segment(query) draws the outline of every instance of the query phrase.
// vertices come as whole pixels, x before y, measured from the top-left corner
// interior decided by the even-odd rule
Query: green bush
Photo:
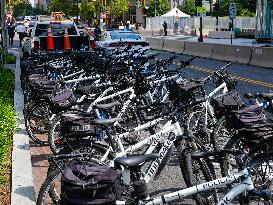
[[[12,146],[12,138],[15,131],[16,125],[15,110],[13,104],[14,81],[15,77],[12,71],[7,69],[4,69],[2,65],[0,65],[0,197],[1,195],[1,185],[5,184],[6,178],[4,175],[7,171],[7,168],[10,163],[10,158],[9,160],[10,153]]]
[[[16,57],[12,54],[8,53],[6,57],[6,63],[9,64],[15,64],[16,62]]]

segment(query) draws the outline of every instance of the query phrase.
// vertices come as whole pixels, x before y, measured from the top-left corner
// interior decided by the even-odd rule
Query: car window
[[[64,32],[65,27],[68,28],[68,34],[71,35],[77,35],[77,32],[75,26],[72,24],[50,24],[53,36],[61,36],[65,33]],[[36,30],[35,31],[35,35],[36,37],[43,36],[47,36],[48,30],[48,28],[49,24],[37,24]]]
[[[112,40],[116,40],[121,39],[121,40],[126,39],[136,40],[140,40],[142,38],[139,35],[131,32],[110,32],[110,35]]]

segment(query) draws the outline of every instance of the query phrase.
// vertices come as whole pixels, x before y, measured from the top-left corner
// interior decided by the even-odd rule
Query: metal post
[[[203,42],[203,35],[202,31],[203,27],[202,22],[202,17],[200,17],[200,37],[198,38],[198,42]]]
[[[217,0],[216,3],[217,4],[216,9],[217,7],[216,14],[216,31],[218,31],[219,21],[219,14],[220,4],[219,0]]]
[[[157,3],[156,5],[156,0],[154,0],[154,17],[156,17],[156,9]]]
[[[5,0],[1,0],[1,23],[2,33],[1,35],[3,47],[3,61],[5,64],[6,60],[7,46],[7,34],[6,19],[5,2]]]

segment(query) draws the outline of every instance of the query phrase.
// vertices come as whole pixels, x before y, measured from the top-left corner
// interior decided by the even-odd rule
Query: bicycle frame
[[[144,176],[144,180],[145,180],[147,184],[154,176],[167,152],[173,144],[177,137],[183,135],[183,132],[179,123],[179,122],[172,123],[172,121],[168,121],[160,131],[155,134],[150,136],[139,142],[125,149],[121,141],[121,138],[130,134],[144,129],[152,126],[163,120],[162,118],[159,118],[133,129],[132,131],[120,134],[121,135],[112,136],[115,141],[117,142],[118,146],[118,147],[121,151],[115,154],[115,158],[119,157],[123,157],[133,153],[141,148],[146,145],[150,145],[145,154],[149,154],[153,152],[162,137],[167,135],[168,134],[169,134],[168,138],[164,141],[164,143],[162,147],[158,153],[160,157],[153,161],[151,165]],[[101,159],[101,161],[102,161],[106,160],[108,155],[111,150],[112,152],[112,147],[109,147],[105,154]],[[110,166],[114,166],[113,161],[114,163],[114,160],[110,162]]]
[[[174,192],[164,195],[161,196],[157,198],[149,200],[148,202],[142,201],[137,204],[142,205],[159,205],[174,201],[180,199],[184,198],[184,197],[193,195],[201,192],[208,191],[223,187],[227,185],[233,184],[235,182],[240,179],[244,179],[239,184],[234,187],[222,198],[218,204],[219,205],[226,205],[231,203],[235,197],[239,195],[245,191],[249,191],[254,189],[253,181],[252,181],[248,168],[245,168],[245,169],[237,173],[230,175],[229,176],[217,179],[207,182],[191,187]],[[125,204],[125,201],[117,201],[116,204],[119,205]]]

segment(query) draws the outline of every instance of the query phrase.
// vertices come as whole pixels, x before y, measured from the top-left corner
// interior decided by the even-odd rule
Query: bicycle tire
[[[210,162],[202,158],[192,158],[192,153],[194,150],[190,147],[185,147],[185,142],[181,141],[178,146],[179,146],[178,151],[179,149],[179,159],[180,167],[184,180],[185,183],[188,188],[201,183],[195,181],[193,174],[196,170],[193,170],[193,166],[196,162],[200,167],[201,172],[202,173],[198,174],[198,178],[201,179],[201,175],[202,174],[204,178],[205,182],[213,180],[215,175],[214,170],[211,170],[213,166],[209,164]],[[205,205],[213,203],[217,198],[214,192],[212,193],[210,197],[208,197],[208,192],[203,192],[205,193],[200,193],[193,195],[193,198],[198,205]]]
[[[36,103],[27,108],[25,115],[25,124],[27,132],[29,136],[34,142],[43,146],[45,146],[49,145],[48,136],[48,131],[47,129],[49,125],[48,124],[49,117],[47,115],[49,114],[47,110],[48,110],[48,104],[45,102],[37,104],[38,103]],[[40,128],[35,125],[33,126],[32,124],[33,118],[37,120],[37,119],[42,121],[39,122],[46,127],[42,130],[42,128]],[[40,135],[43,134],[46,136],[38,137],[38,135]],[[40,111],[43,113],[35,113],[38,112]]]
[[[254,185],[255,189],[259,191],[260,190],[266,189],[268,185],[272,185],[272,181],[270,178],[270,175],[272,178],[273,169],[273,165],[272,167],[273,161],[273,157],[272,153],[266,155],[262,154],[257,156],[249,162],[248,166],[251,167],[252,171],[252,178]],[[260,200],[264,203],[261,204],[268,205],[272,205],[273,203],[273,197],[272,192],[273,192],[272,188],[269,188],[271,192],[270,196],[269,196],[265,199],[261,197],[253,196],[252,194],[245,192],[240,196],[240,205],[249,205],[254,203],[255,204],[260,204],[260,201],[258,203],[257,200]],[[265,165],[266,163],[266,168],[270,167],[270,170],[267,169],[265,172]],[[269,176],[265,176],[268,174]]]
[[[50,127],[48,137],[49,142],[51,151],[54,153],[52,154],[56,154],[60,151],[61,147],[58,147],[56,140],[57,140],[56,134],[60,134],[59,130],[58,129],[58,125],[60,125],[61,117],[57,115],[53,120]]]
[[[234,135],[232,130],[229,130],[226,125],[226,120],[224,116],[220,118],[215,125],[213,132],[212,137],[214,143],[213,144],[214,150],[230,149],[237,143],[239,139],[238,136]],[[223,177],[228,175],[229,167],[229,161],[225,157],[221,159],[220,158],[219,165],[220,163],[221,174]]]

